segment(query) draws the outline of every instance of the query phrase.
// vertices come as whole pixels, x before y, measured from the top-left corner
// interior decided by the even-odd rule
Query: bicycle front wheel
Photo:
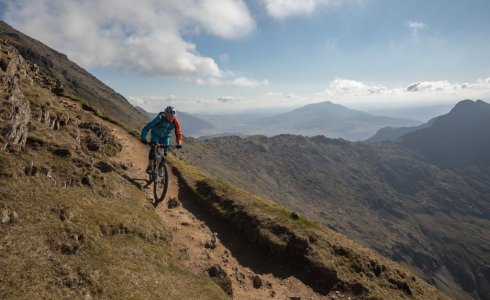
[[[156,207],[159,203],[163,201],[166,195],[168,188],[168,172],[167,167],[165,163],[161,163],[160,169],[156,177],[155,175],[153,180],[154,188],[154,206]]]

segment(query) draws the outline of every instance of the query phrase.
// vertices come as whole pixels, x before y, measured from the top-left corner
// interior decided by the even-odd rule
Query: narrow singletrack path
[[[178,178],[169,170],[170,179],[168,191],[164,201],[157,207],[156,212],[161,218],[163,222],[172,232],[171,250],[174,261],[181,267],[196,274],[207,274],[207,270],[212,266],[220,266],[228,275],[232,283],[233,299],[349,299],[346,295],[336,292],[323,296],[316,293],[308,286],[293,276],[288,268],[271,262],[268,258],[257,250],[251,247],[230,229],[216,221],[179,187]],[[115,158],[116,162],[127,166],[124,177],[132,184],[141,187],[145,184],[146,176],[145,169],[147,165],[148,148],[124,130],[108,122],[104,122],[119,140],[123,147],[121,153]],[[171,198],[178,199],[180,205],[173,208],[168,208],[168,202]],[[151,202],[153,196],[151,188],[145,190],[147,201]],[[254,279],[257,275],[263,283],[258,288],[254,286]]]

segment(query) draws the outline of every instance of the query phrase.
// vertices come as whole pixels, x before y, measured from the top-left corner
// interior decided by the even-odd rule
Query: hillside
[[[446,102],[447,104],[428,105],[430,106],[420,104],[420,106],[411,107],[391,108],[390,107],[374,109],[367,110],[368,113],[381,116],[388,116],[396,118],[409,119],[414,120],[425,123],[434,118],[435,117],[446,114],[453,108],[456,102]]]
[[[131,163],[121,157],[123,151],[121,141],[108,126],[109,122],[104,121],[82,108],[81,104],[65,97],[58,96],[45,87],[44,83],[51,78],[23,59],[15,48],[2,39],[0,43],[0,102],[0,166],[0,299],[12,299],[135,298],[196,299],[227,299],[227,295],[206,276],[194,274],[176,266],[170,254],[171,232],[154,213],[143,192],[126,180],[125,170],[131,170]]]
[[[102,115],[110,116],[133,131],[138,129],[147,119],[122,96],[100,81],[92,75],[68,59],[66,55],[58,52],[16,30],[0,20],[0,38],[8,40],[10,44],[18,50],[24,59],[31,63],[33,67],[48,75],[51,80],[49,89],[58,95],[76,97],[81,100],[85,101],[91,106],[99,110]]]
[[[353,141],[362,140],[371,136],[380,128],[388,126],[409,126],[420,124],[416,121],[371,115],[363,112],[350,109],[341,105],[326,101],[305,106],[283,114],[257,121],[252,128],[248,130],[248,134],[261,134],[269,136],[280,134],[295,134],[307,136],[325,135],[330,138],[341,138]]]
[[[436,121],[438,117],[435,117],[428,121],[428,122],[418,126],[406,127],[384,127],[378,130],[375,135],[364,141],[367,142],[375,142],[392,141],[396,140],[406,134],[417,131],[417,130],[432,126],[432,124]]]
[[[479,166],[486,167],[490,166],[490,127],[490,104],[480,100],[475,101],[465,100],[460,102],[447,114],[438,118],[432,125],[426,128],[404,135],[401,139],[412,148],[420,152],[431,162],[444,168],[462,168],[468,166]]]
[[[178,207],[160,205],[156,212],[146,198],[150,191],[142,191],[147,148],[109,116],[103,116],[87,104],[58,94],[50,89],[53,79],[23,58],[7,40],[0,40],[0,99],[2,103],[0,111],[0,196],[2,200],[0,204],[0,298],[16,299],[35,298],[57,299],[78,298],[203,299],[226,299],[233,294],[239,299],[257,298],[362,299],[447,299],[444,295],[405,268],[331,230],[326,229],[274,203],[241,190],[218,178],[206,175],[177,157],[170,159],[178,179],[172,175],[169,194]]]
[[[473,298],[488,299],[490,278],[487,267],[489,263],[490,235],[490,170],[487,165],[466,165],[460,168],[447,169],[414,148],[410,149],[404,142],[376,144],[354,143],[317,136],[312,138],[290,135],[282,135],[274,137],[254,136],[246,138],[232,137],[215,138],[203,142],[191,141],[192,146],[186,148],[182,155],[188,161],[215,176],[226,178],[234,184],[297,210],[329,227],[334,229],[377,250],[384,255],[417,269],[420,274],[454,298],[459,299]],[[466,117],[469,123],[485,124],[481,119],[475,117],[476,122]],[[453,112],[460,116],[459,108],[466,108],[466,105],[458,105]],[[486,133],[490,132],[489,126],[480,131]],[[452,121],[446,123],[452,126]]]
[[[307,105],[288,112],[279,114],[264,113],[254,113],[210,115],[201,114],[193,115],[178,111],[183,128],[187,131],[187,136],[205,138],[234,135],[243,136],[261,134],[268,136],[287,133],[308,136],[323,135],[333,138],[341,138],[354,141],[369,138],[379,129],[386,126],[405,126],[420,125],[418,121],[371,115],[363,112],[350,109],[341,105],[335,104],[327,101],[319,103]]]

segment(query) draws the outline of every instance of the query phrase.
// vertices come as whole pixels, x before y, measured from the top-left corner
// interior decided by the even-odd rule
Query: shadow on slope
[[[173,172],[179,179],[179,198],[183,206],[195,216],[199,219],[204,221],[209,228],[214,232],[218,233],[220,240],[232,253],[242,266],[250,268],[254,273],[261,274],[271,274],[275,277],[283,279],[293,276],[297,278],[310,287],[316,292],[322,294],[328,294],[333,288],[333,280],[329,282],[322,282],[322,280],[315,280],[310,274],[306,273],[302,270],[292,266],[298,264],[289,260],[288,257],[274,256],[250,242],[247,237],[237,234],[236,228],[231,227],[229,223],[217,217],[216,213],[211,210],[199,205],[199,199],[193,191],[184,182],[179,172],[173,167]],[[198,189],[209,189],[204,183],[200,183]],[[361,288],[358,293],[359,295],[363,292]]]
[[[195,168],[186,164],[177,158],[172,158],[171,163],[181,185],[180,190],[185,190],[187,199],[192,199],[193,203],[183,203],[189,210],[207,220],[208,226],[222,235],[223,243],[233,251],[243,265],[248,265],[258,273],[272,271],[279,277],[293,275],[320,293],[326,294],[335,289],[352,295],[356,298],[376,297],[386,299],[418,298],[423,299],[444,299],[445,296],[402,267],[380,256],[372,251],[349,240],[343,236],[309,221],[302,217],[294,217],[291,212],[277,204],[236,188],[224,181],[208,177]],[[249,254],[245,251],[249,249],[254,249]],[[237,240],[235,236],[240,236],[241,240]]]

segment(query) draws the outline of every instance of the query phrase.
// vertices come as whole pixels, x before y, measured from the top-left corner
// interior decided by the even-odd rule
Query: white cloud
[[[219,102],[223,103],[227,103],[234,102],[238,100],[238,98],[230,96],[222,96],[224,97],[220,97],[216,100]]]
[[[293,16],[304,15],[308,15],[314,12],[320,8],[330,8],[335,7],[347,2],[364,2],[360,0],[261,0],[267,11],[270,16],[277,19],[282,19]]]
[[[198,99],[181,97],[173,95],[167,96],[147,96],[129,97],[129,102],[140,106],[151,112],[158,112],[168,105],[174,105],[178,111],[195,112],[234,112],[252,109],[279,108],[287,109],[321,101],[329,101],[361,109],[375,105],[382,107],[395,106],[402,106],[431,105],[440,102],[445,103],[468,99],[481,99],[485,101],[490,101],[490,77],[470,82],[461,83],[446,81],[420,81],[409,84],[390,87],[378,84],[374,84],[353,80],[339,78],[328,83],[327,88],[321,92],[308,94],[276,91],[267,92],[261,95],[247,96],[224,96],[210,99],[202,98]]]
[[[170,0],[170,3],[175,2],[176,6],[180,6],[180,11],[191,20],[196,21],[211,33],[224,38],[236,38],[248,34],[255,26],[255,22],[251,17],[247,6],[243,0],[208,0],[204,1],[190,0],[185,1],[181,0],[175,1]]]
[[[169,105],[173,105],[178,104],[179,100],[175,95],[163,96],[158,96],[152,95],[150,96],[130,96],[128,97],[128,101],[135,106],[138,106],[146,108],[149,107],[156,108],[156,110],[150,110],[153,111],[158,111],[159,109],[163,109],[165,104],[167,104],[165,107]]]
[[[463,84],[453,84],[447,81],[426,81],[422,82],[416,82],[409,85],[406,89],[406,91],[412,92],[425,91],[429,92],[440,91],[448,91],[455,90],[459,88],[462,88]]]
[[[198,34],[202,31],[225,39],[238,38],[248,34],[255,28],[255,22],[251,16],[247,6],[243,0],[141,0],[136,3],[132,1],[108,0],[100,1],[94,0],[72,1],[58,0],[16,1],[0,0],[5,6],[5,20],[13,26],[59,50],[84,67],[89,68],[101,67],[161,76],[177,76],[189,78],[222,78],[223,72],[213,58],[200,55],[196,49],[196,45],[184,39],[183,34]]]
[[[261,80],[257,80],[245,77],[241,77],[228,79],[211,77],[209,78],[197,78],[195,81],[197,85],[204,86],[228,86],[241,87],[245,88],[250,87],[265,86],[269,85],[269,81],[267,79]],[[231,73],[227,73],[222,77],[231,77],[234,75]]]
[[[218,112],[222,110],[226,110],[228,108],[240,109],[246,104],[242,103],[242,100],[234,96],[224,96],[212,99],[202,98],[186,98],[174,95],[164,96],[159,96],[149,95],[147,96],[133,96],[127,97],[131,104],[144,108],[146,111],[155,113],[163,110],[168,105],[174,106],[178,114],[180,111],[189,112]],[[249,103],[246,100],[245,103]]]
[[[287,104],[291,104],[291,101],[303,100],[301,96],[294,93],[273,92],[268,92],[263,95],[263,99],[264,101],[273,102],[282,102]]]
[[[427,28],[427,26],[425,23],[418,21],[408,21],[407,23],[406,21],[406,25],[410,30],[411,32],[414,37],[417,37],[419,32],[422,30]]]
[[[485,79],[479,79],[472,83],[463,83],[451,82],[446,80],[440,81],[421,81],[412,83],[406,86],[388,87],[381,85],[375,85],[364,83],[359,81],[343,79],[336,79],[329,84],[327,89],[319,93],[315,94],[314,98],[320,100],[330,100],[340,103],[359,103],[363,102],[368,103],[407,103],[418,104],[426,102],[455,101],[469,98],[472,99],[490,99],[490,77]]]
[[[267,79],[259,81],[257,80],[251,79],[244,77],[240,77],[233,80],[232,83],[233,86],[242,87],[246,87],[265,86],[269,85],[269,81]]]
[[[324,92],[329,95],[336,97],[356,97],[366,95],[378,95],[383,94],[387,92],[387,88],[382,86],[368,85],[358,81],[353,80],[341,79],[336,79],[330,83],[328,89]]]

